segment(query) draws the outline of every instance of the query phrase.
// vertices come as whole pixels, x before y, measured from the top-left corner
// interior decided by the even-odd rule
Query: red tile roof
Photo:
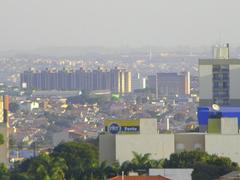
[[[169,180],[171,179],[161,176],[124,176],[124,178],[121,177],[123,176],[118,176],[108,179],[111,180]]]

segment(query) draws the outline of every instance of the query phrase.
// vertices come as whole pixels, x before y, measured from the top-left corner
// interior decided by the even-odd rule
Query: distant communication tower
[[[153,60],[152,59],[152,51],[150,47],[149,54],[149,61]]]

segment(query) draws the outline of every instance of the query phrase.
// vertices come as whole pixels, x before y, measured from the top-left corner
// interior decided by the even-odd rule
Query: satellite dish
[[[220,106],[216,104],[213,104],[212,107],[213,110],[216,111],[220,111]]]

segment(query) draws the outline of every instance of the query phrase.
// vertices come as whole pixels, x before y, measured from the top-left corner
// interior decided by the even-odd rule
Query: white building
[[[128,134],[124,133],[110,134],[108,130],[105,134],[100,135],[99,140],[99,154],[100,162],[106,161],[111,164],[112,163],[118,161],[121,163],[128,160],[132,160],[133,156],[133,151],[142,154],[150,153],[152,159],[160,159],[169,158],[172,153],[179,153],[185,151],[190,151],[197,150],[204,151],[210,154],[215,154],[221,156],[229,157],[234,162],[240,163],[240,135],[237,128],[234,127],[237,125],[237,118],[233,118],[227,120],[226,119],[219,122],[222,123],[227,123],[228,120],[232,121],[230,125],[226,125],[220,126],[221,131],[210,133],[187,133],[165,134],[161,134],[157,133],[157,124],[155,119],[140,119],[140,130],[135,133]],[[113,120],[114,127],[111,127],[116,131],[116,124]],[[105,127],[105,129],[109,129],[110,127]]]
[[[140,119],[140,131],[134,134],[113,134],[107,133],[103,135],[100,135],[99,140],[100,147],[99,148],[99,154],[101,162],[106,160],[110,163],[117,161],[121,163],[127,160],[131,160],[134,156],[133,155],[133,151],[143,154],[147,153],[151,153],[151,158],[156,159],[169,158],[170,154],[174,152],[174,134],[161,134],[161,135],[157,133],[157,123],[156,119]]]

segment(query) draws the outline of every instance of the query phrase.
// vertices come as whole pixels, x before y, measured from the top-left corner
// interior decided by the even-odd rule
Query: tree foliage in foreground
[[[171,154],[170,158],[169,160],[165,160],[164,163],[163,167],[166,168],[193,168],[194,170],[192,174],[192,179],[195,180],[210,180],[215,179],[232,171],[239,170],[238,164],[234,162],[231,161],[230,158],[224,157],[219,157],[216,155],[210,155],[205,152],[197,151],[192,151],[188,152],[184,152]]]
[[[4,144],[4,138],[2,134],[0,134],[0,145]]]
[[[65,160],[59,157],[55,157],[47,155],[41,155],[39,156],[24,160],[22,163],[16,166],[14,171],[11,176],[11,179],[21,179],[26,180],[30,179],[39,180],[61,180],[65,179],[65,173],[64,173],[68,168],[66,165]]]
[[[8,175],[8,171],[7,167],[3,164],[1,162],[0,167],[0,178],[1,180],[4,179],[2,180],[7,179]]]
[[[15,164],[14,170],[10,172],[3,166],[0,166],[0,179],[3,179],[7,177],[11,180],[59,180],[63,179],[70,180],[103,180],[123,173],[127,174],[132,171],[136,171],[140,174],[147,174],[150,167],[151,168],[193,168],[192,179],[195,180],[209,180],[218,178],[218,177],[235,170],[239,169],[237,163],[232,162],[229,158],[223,157],[219,157],[215,155],[210,155],[204,152],[196,151],[177,153],[171,154],[169,159],[156,160],[152,159],[150,154],[139,154],[133,151],[133,159],[130,161],[126,161],[121,164],[117,162],[111,165],[106,162],[98,163],[98,151],[95,145],[84,142],[76,142],[74,141],[61,144],[56,147],[50,155],[43,155],[25,160],[19,164]]]
[[[98,164],[98,152],[97,148],[90,144],[81,142],[76,142],[72,141],[74,142],[69,142],[62,144],[61,144],[55,148],[52,155],[55,157],[59,157],[63,158],[66,162],[68,169],[68,171],[66,171],[66,178],[69,179],[73,178],[77,179],[84,178],[89,176],[89,174],[93,174],[93,170]]]

